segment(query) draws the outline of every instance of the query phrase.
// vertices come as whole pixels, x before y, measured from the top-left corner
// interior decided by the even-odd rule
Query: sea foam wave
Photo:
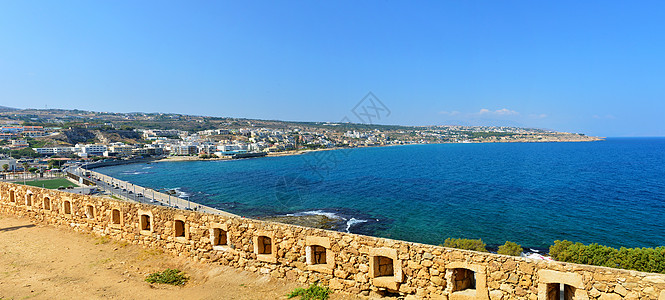
[[[189,193],[182,191],[180,187],[177,187],[172,189],[176,194],[177,197],[181,198],[185,198],[191,196]]]
[[[149,172],[137,171],[126,171],[128,172],[124,172],[121,174],[132,175],[136,175],[149,174]]]
[[[285,216],[296,216],[294,217],[313,215],[320,215],[328,217],[328,218],[341,221],[339,230],[341,230],[343,227],[345,232],[350,233],[350,228],[356,225],[369,222],[369,220],[352,217],[348,218],[340,215],[334,212],[330,212],[322,210],[312,210],[310,211],[305,211],[287,214]]]
[[[286,216],[293,216],[300,217],[298,216],[316,215],[320,215],[325,216],[331,219],[344,219],[344,218],[332,212],[326,212],[322,210],[315,210],[311,211],[308,211],[286,214]]]
[[[346,232],[349,233],[350,233],[350,228],[355,225],[357,224],[364,223],[368,222],[368,220],[352,218],[346,222]]]

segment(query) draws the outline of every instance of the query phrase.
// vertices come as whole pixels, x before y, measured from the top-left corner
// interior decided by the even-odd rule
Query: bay
[[[163,162],[148,164],[132,164],[97,169],[102,173],[154,189],[176,188],[193,201],[249,217],[291,214],[325,214],[342,220],[339,230],[430,244],[442,244],[447,237],[478,238],[491,245],[503,244],[507,239],[531,248],[546,248],[556,240],[566,239],[577,242],[601,244],[616,247],[652,247],[665,245],[665,138],[611,138],[600,142],[568,143],[526,143],[438,144],[364,148],[311,152],[303,155],[224,161]]]

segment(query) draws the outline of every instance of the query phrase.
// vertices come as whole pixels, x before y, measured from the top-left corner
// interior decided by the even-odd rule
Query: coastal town
[[[176,114],[114,113],[56,110],[19,110],[4,108],[0,115],[0,164],[4,171],[40,171],[61,168],[64,164],[86,161],[133,159],[150,157],[177,160],[210,159],[224,159],[297,154],[317,150],[414,144],[445,143],[543,142],[568,142],[593,141],[601,139],[580,134],[560,132],[548,130],[511,127],[465,126],[402,126],[344,123],[314,122],[290,122],[192,116]]]
[[[665,300],[665,90],[660,80],[665,77],[664,2],[586,1],[221,1],[0,1],[0,299],[39,299],[430,300]]]

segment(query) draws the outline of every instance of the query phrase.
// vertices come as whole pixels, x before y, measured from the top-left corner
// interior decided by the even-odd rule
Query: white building
[[[39,154],[44,155],[67,155],[72,154],[76,151],[75,148],[71,147],[50,147],[46,148],[33,148],[33,150]]]
[[[227,151],[233,151],[244,150],[248,150],[248,145],[244,143],[237,143],[233,144],[229,144],[221,145],[217,146],[217,149],[224,152]]]
[[[174,145],[171,147],[170,154],[173,155],[193,155],[197,154],[197,150],[198,150],[196,145]]]
[[[124,145],[113,145],[109,147],[108,146],[108,151],[114,153],[118,153],[118,155],[123,156],[128,156],[132,155],[132,151],[137,147],[130,145],[126,145],[122,144]]]
[[[149,140],[153,140],[157,139],[161,137],[178,137],[187,136],[187,132],[178,130],[158,130],[152,129],[154,130],[143,130],[143,136],[144,138]]]
[[[86,157],[90,155],[97,155],[101,156],[104,152],[108,150],[108,148],[106,145],[96,144],[83,145],[77,144],[75,147],[77,151],[79,156],[84,157]]]
[[[12,140],[11,143],[11,147],[14,148],[21,148],[28,147],[29,145],[26,140]]]
[[[0,170],[3,171],[2,166],[6,165],[4,164],[8,165],[8,171],[12,171],[16,170],[17,160],[15,159],[3,159],[1,160],[0,161]]]

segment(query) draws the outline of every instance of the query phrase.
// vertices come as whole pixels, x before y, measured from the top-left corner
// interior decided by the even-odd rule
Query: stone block
[[[628,291],[627,289],[620,284],[617,284],[614,289],[614,292],[624,297],[627,295]]]
[[[622,298],[620,295],[612,293],[602,293],[599,298],[599,300],[621,300]]]
[[[655,289],[651,286],[647,287],[642,290],[643,293],[652,297],[655,298],[659,295],[658,294]]]
[[[499,290],[493,290],[489,292],[489,296],[491,300],[502,300],[504,294]]]

